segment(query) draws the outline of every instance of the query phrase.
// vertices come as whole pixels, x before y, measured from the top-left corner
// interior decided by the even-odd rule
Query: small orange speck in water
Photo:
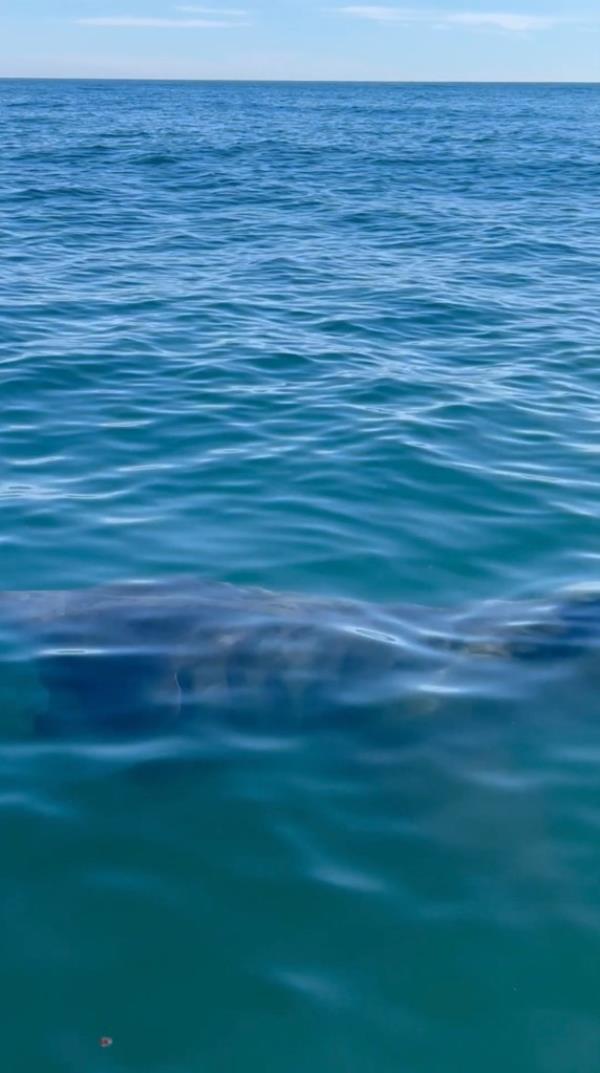
[[[110,1047],[113,1043],[112,1037],[104,1036],[100,1038],[100,1047],[105,1048]]]

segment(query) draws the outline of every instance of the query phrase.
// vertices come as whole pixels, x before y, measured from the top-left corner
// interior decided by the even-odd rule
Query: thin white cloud
[[[188,19],[134,16],[99,16],[80,18],[75,21],[80,25],[99,27],[130,28],[183,29],[206,29],[239,28],[245,24],[241,22],[221,19],[193,18]]]
[[[235,8],[228,9],[208,7],[192,5],[180,5],[176,7],[176,11],[182,14],[191,15],[196,15],[212,17],[219,17],[227,19],[233,19],[246,18],[249,12],[245,9]]]
[[[585,22],[590,20],[547,15],[521,14],[506,12],[481,13],[468,11],[446,12],[433,9],[428,10],[377,5],[351,5],[338,8],[339,13],[348,16],[383,23],[425,23],[437,26],[462,26],[468,28],[488,28],[511,32],[523,32],[550,29],[560,24]]]
[[[340,13],[350,16],[380,22],[410,22],[428,20],[432,17],[416,10],[374,5],[350,5],[338,9]]]
[[[459,12],[447,16],[445,21],[452,24],[476,27],[490,27],[513,32],[525,32],[538,29],[546,29],[551,28],[564,20],[557,17],[506,13],[485,13]]]

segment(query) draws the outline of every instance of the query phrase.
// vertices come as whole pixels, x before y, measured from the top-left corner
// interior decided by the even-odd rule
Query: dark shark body
[[[595,645],[600,634],[600,595],[570,595],[546,603],[494,604],[452,611],[405,605],[372,606],[352,601],[332,601],[188,580],[178,583],[116,585],[82,591],[0,593],[0,630],[11,638],[13,656],[34,667],[44,699],[35,717],[36,732],[48,738],[94,735],[127,735],[173,731],[225,722],[255,731],[326,726],[363,720],[376,710],[397,716],[458,660],[498,670],[515,663],[540,665],[576,658]]]

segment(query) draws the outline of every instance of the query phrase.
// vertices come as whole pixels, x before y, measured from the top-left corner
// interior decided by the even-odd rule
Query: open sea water
[[[0,85],[0,589],[76,589],[123,579],[168,580],[190,575],[318,596],[314,619],[330,598],[459,607],[544,598],[565,587],[600,584],[600,86],[399,85],[2,81]],[[309,732],[235,735],[216,753],[157,736],[131,742],[45,742],[24,718],[26,685],[0,677],[1,1063],[7,1073],[330,1073],[596,1073],[600,1065],[600,650],[583,661],[549,661],[531,677],[510,657],[488,676],[474,657],[419,683],[405,728],[385,744],[343,735],[332,749]]]

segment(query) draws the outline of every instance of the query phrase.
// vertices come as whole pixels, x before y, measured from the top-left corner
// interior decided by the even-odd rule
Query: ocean
[[[180,586],[189,578],[296,593],[319,609],[346,600],[357,607],[427,608],[482,608],[492,621],[505,600],[522,606],[600,585],[600,86],[594,85],[230,83],[3,80],[0,85],[0,589],[71,590],[131,580]],[[330,1073],[597,1073],[600,1051],[600,652],[593,644],[583,659],[535,659],[533,673],[512,650],[491,671],[476,647],[448,673],[422,673],[395,734],[382,740],[340,731],[334,746],[302,722],[292,736],[277,723],[226,737],[218,750],[158,734],[136,740],[44,740],[30,718],[29,663],[0,659],[0,819],[2,831],[2,1062],[9,1073],[264,1073]]]

